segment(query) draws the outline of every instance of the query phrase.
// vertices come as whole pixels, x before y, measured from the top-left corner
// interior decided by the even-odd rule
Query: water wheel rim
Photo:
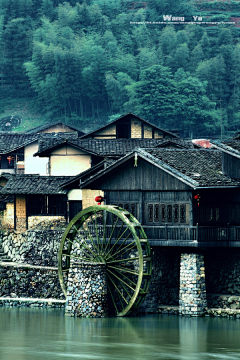
[[[136,218],[126,210],[116,206],[104,205],[94,205],[83,210],[79,213],[71,220],[64,233],[61,242],[58,254],[58,270],[60,283],[65,296],[67,296],[67,292],[63,276],[62,258],[65,257],[66,269],[70,267],[70,261],[72,245],[74,240],[74,237],[78,231],[78,228],[82,230],[84,222],[100,213],[112,214],[117,217],[117,222],[119,218],[129,231],[133,238],[132,245],[134,242],[134,247],[137,251],[138,267],[138,271],[133,275],[137,276],[137,280],[133,293],[129,296],[130,298],[126,304],[127,305],[122,305],[122,309],[119,311],[116,306],[116,316],[124,316],[129,314],[135,303],[135,308],[139,307],[143,301],[151,281],[144,281],[144,286],[142,286],[144,276],[144,265],[146,268],[146,261],[144,261],[143,250],[143,245],[140,240],[139,234],[141,234],[141,238],[144,238],[144,251],[148,258],[147,267],[147,276],[151,276],[152,265],[150,257],[151,252],[150,249],[145,232]],[[115,264],[115,270],[113,264],[119,261],[109,259],[105,259],[108,279],[109,277],[109,283],[113,283],[108,287],[110,291],[114,283],[113,277],[124,284],[124,280],[116,276],[116,271],[120,271]],[[119,298],[122,296],[125,302],[126,300],[121,294],[117,294]],[[129,258],[127,261],[134,261],[134,258]],[[67,250],[64,251],[64,246],[68,245]],[[127,277],[126,274],[122,274],[122,278]],[[110,293],[113,303],[114,299]],[[105,262],[103,258],[101,262]],[[121,259],[121,263],[125,261]],[[111,247],[114,248],[116,244]],[[124,288],[126,287],[122,284]]]

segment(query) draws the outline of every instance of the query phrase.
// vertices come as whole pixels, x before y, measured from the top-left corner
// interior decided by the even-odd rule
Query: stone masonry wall
[[[205,272],[204,257],[202,254],[194,253],[181,253],[180,274],[180,278],[179,313],[182,315],[201,316],[206,313],[207,307],[206,291],[205,278]]]
[[[205,261],[206,283],[206,288],[208,308],[240,310],[240,249],[207,249],[204,251]],[[169,247],[153,247],[153,267],[151,284],[147,295],[141,308],[141,312],[157,313],[163,305],[178,307],[179,297],[180,255],[185,249]],[[57,255],[61,239],[64,229],[48,230],[40,230],[29,230],[21,233],[16,231],[9,231],[0,234],[0,244],[2,240],[4,252],[8,254],[13,261],[32,265],[45,266],[57,266]]]
[[[208,307],[213,308],[223,308],[240,309],[240,249],[237,248],[233,249],[223,249],[220,248],[216,249],[210,249],[205,252],[206,278],[206,287],[207,293]]]
[[[107,297],[107,283],[106,266],[102,263],[83,263],[79,264],[72,264],[70,267],[68,279],[67,294],[66,313],[71,316],[86,317],[106,317],[108,312]]]
[[[4,251],[11,259],[11,261],[25,263],[33,265],[52,266],[57,266],[57,255],[62,235],[64,230],[60,229],[61,230],[30,230],[20,233],[15,231],[2,233],[0,236],[0,242],[2,242],[2,246]]]
[[[65,299],[58,279],[58,271],[56,267],[47,267],[26,265],[22,264],[10,263],[6,263],[0,262],[0,297],[6,297],[19,298],[23,297],[28,298],[45,298]]]
[[[64,216],[29,216],[28,219],[28,229],[30,229],[38,226],[41,225],[41,227],[49,227],[53,230],[54,229],[58,226],[64,225],[66,224],[66,220]]]
[[[180,250],[175,248],[152,247],[152,256],[153,264],[151,282],[148,293],[141,307],[140,312],[156,313],[161,305],[165,304],[178,306],[179,300],[179,287],[180,265]]]

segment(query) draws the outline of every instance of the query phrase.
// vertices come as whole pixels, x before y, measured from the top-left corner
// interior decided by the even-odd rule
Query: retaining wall
[[[57,266],[57,255],[62,235],[65,230],[59,229],[61,230],[30,230],[23,232],[17,232],[15,231],[2,233],[0,236],[0,241],[2,242],[2,246],[5,253],[10,257],[12,261],[20,262],[34,265],[51,266]]]
[[[56,267],[33,266],[25,264],[12,263],[0,262],[0,297],[11,298],[23,298],[50,299],[54,298],[55,299],[64,300],[65,298],[59,283],[58,275],[58,271]]]
[[[232,249],[224,249],[216,248],[214,249],[206,249],[202,252],[205,259],[206,283],[206,289],[208,308],[214,309],[215,313],[219,312],[219,308],[227,311],[227,309],[236,310],[240,310],[240,249],[236,248]],[[141,308],[141,312],[154,313],[162,312],[159,309],[165,305],[169,307],[179,307],[180,255],[187,250],[182,248],[160,247],[153,247],[153,264],[152,279],[149,291]],[[0,243],[2,241],[4,251],[9,255],[12,261],[37,266],[52,267],[57,267],[57,254],[64,229],[56,230],[29,230],[21,233],[14,231],[0,234]],[[35,290],[31,282],[39,284],[42,295],[54,297],[49,288],[44,289],[45,295],[43,293],[41,282],[35,281],[28,281],[31,277],[35,278],[37,275],[32,274],[30,270],[22,272],[17,269],[16,282],[21,278],[22,273],[26,282],[26,287],[30,288],[23,291],[24,287],[19,290],[24,292],[25,296],[33,296],[27,291]],[[10,277],[15,284],[14,276],[9,276],[5,267],[0,273],[1,286],[5,284],[5,279],[7,288],[3,287],[1,291],[6,291],[4,296],[10,296],[15,293],[16,286],[11,284]],[[44,280],[46,284],[52,284],[52,280],[49,280],[45,275]],[[55,271],[56,276],[51,275],[57,282],[57,272]],[[22,296],[19,292],[18,296]]]
[[[83,263],[79,264],[73,263],[70,267],[69,272],[67,290],[67,294],[66,313],[71,316],[86,317],[106,317],[108,314],[107,289],[107,277],[105,264],[101,263]]]

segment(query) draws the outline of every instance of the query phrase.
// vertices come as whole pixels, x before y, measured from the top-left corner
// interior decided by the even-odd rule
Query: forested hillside
[[[183,16],[191,22],[193,15],[201,15],[201,9],[193,4],[176,0],[150,0],[146,2],[134,2],[127,0],[71,0],[67,2],[59,0],[0,0],[0,99],[2,107],[7,98],[23,97],[33,99],[36,107],[48,120],[61,119],[80,127],[91,123],[100,125],[108,119],[112,119],[122,113],[133,112],[161,127],[180,129],[185,136],[219,135],[221,131],[225,135],[240,129],[240,115],[239,111],[240,93],[240,49],[238,29],[232,25],[221,24],[215,27],[206,25],[176,25],[152,24],[163,20],[163,14],[171,14],[175,16]],[[208,15],[208,21],[214,20],[229,20],[229,15]],[[240,11],[240,3],[235,1],[234,11]]]

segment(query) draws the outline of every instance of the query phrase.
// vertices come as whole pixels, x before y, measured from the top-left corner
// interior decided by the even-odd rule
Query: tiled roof
[[[37,140],[38,140],[39,136],[33,134],[17,133],[12,132],[10,133],[0,132],[0,154],[6,154],[10,152],[14,151],[28,144]]]
[[[79,138],[73,140],[68,138],[67,142],[68,144],[86,149],[86,151],[91,151],[100,156],[123,156],[132,151],[137,147],[147,148],[148,147],[161,147],[168,146],[172,145],[181,148],[189,148],[193,150],[194,146],[191,141],[188,141],[180,139],[115,139],[97,139],[83,139]],[[42,139],[39,143],[39,150],[36,155],[44,156],[45,154],[49,154],[54,147],[60,146],[66,142],[59,139],[50,138],[48,139]]]
[[[85,133],[79,129],[75,127],[65,124],[59,121],[57,122],[44,124],[40,126],[31,129],[25,132],[28,134],[35,134],[45,130],[51,127],[59,125],[65,126],[73,130],[73,131],[77,131],[79,136],[83,136]]]
[[[114,163],[114,160],[110,159],[105,159],[103,160],[94,166],[90,168],[75,176],[61,185],[61,189],[66,189],[74,183],[78,187],[80,183],[85,181],[95,174],[99,172],[103,169],[107,168],[109,166]]]
[[[232,179],[222,173],[222,156],[221,151],[213,150],[167,150],[149,149],[145,149],[144,152],[147,156],[148,153],[157,163],[159,161],[167,165],[180,173],[185,177],[185,176],[197,182],[199,186],[217,186],[236,186],[240,185],[240,179],[238,180]]]
[[[223,140],[221,141],[212,141],[212,145],[216,148],[231,155],[236,157],[240,157],[240,141],[238,140]]]
[[[53,140],[63,142],[66,138],[70,139],[69,138],[73,139],[78,137],[78,133],[77,132],[67,133],[54,133],[32,134],[20,133],[8,132],[0,132],[0,154],[7,154],[11,152],[15,151],[31,143],[40,139],[46,139],[46,141],[53,139]]]
[[[240,141],[238,140],[226,140],[222,142],[223,144],[232,148],[235,150],[240,151]]]
[[[222,173],[222,151],[205,149],[194,150],[178,149],[167,149],[149,148],[147,149],[137,149],[133,152],[118,160],[113,164],[108,167],[108,168],[97,173],[85,181],[81,187],[88,187],[91,182],[95,181],[111,171],[117,172],[117,167],[132,157],[134,157],[135,152],[142,158],[165,171],[194,188],[209,187],[221,187],[240,186],[240,179],[232,179]]]
[[[71,179],[73,177],[55,176],[51,176],[29,175],[12,175],[9,179],[5,186],[1,187],[0,194],[61,194],[59,187],[66,181]]]
[[[128,116],[132,116],[140,120],[156,129],[168,134],[175,138],[178,138],[178,135],[167,130],[160,128],[157,126],[144,119],[143,119],[136,115],[131,113],[127,113],[114,120],[109,122],[105,125],[97,128],[93,131],[91,131],[88,133],[83,135],[82,138],[88,137],[89,136],[94,133],[100,131],[98,130],[104,129],[110,125],[115,123],[120,120],[126,117],[127,118]]]

